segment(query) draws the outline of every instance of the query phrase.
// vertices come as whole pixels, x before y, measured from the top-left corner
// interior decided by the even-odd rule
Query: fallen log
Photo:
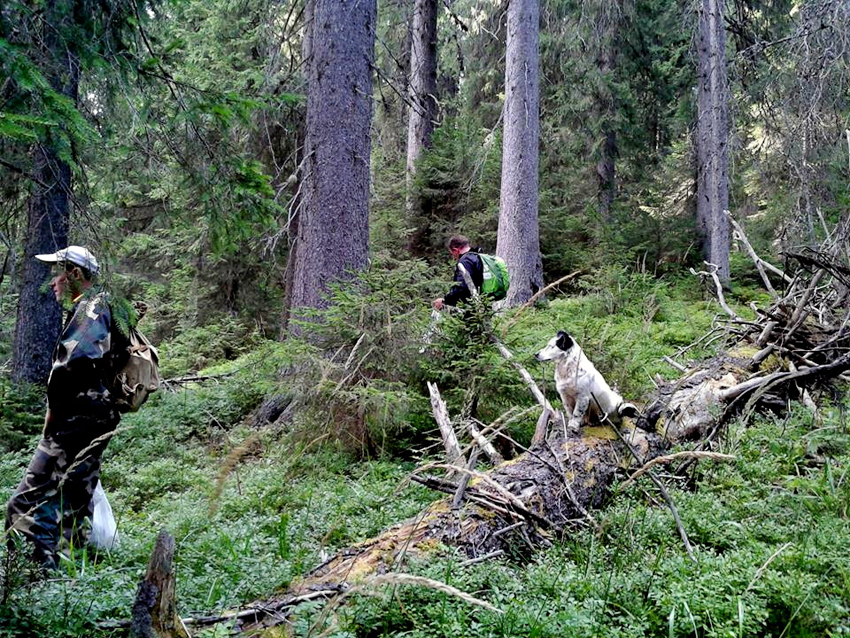
[[[585,428],[580,435],[564,437],[557,427],[551,437],[536,444],[518,458],[499,465],[488,473],[489,482],[473,475],[464,492],[462,508],[452,509],[452,496],[458,492],[454,483],[437,477],[424,477],[420,482],[451,495],[435,502],[415,517],[391,527],[381,535],[339,552],[280,595],[255,603],[238,613],[240,631],[258,631],[284,622],[289,603],[319,591],[327,599],[377,574],[400,571],[407,557],[429,555],[445,545],[459,548],[471,562],[487,556],[517,555],[518,547],[525,547],[529,553],[568,532],[589,517],[588,510],[602,506],[619,471],[633,466],[639,468],[662,454],[675,442],[704,438],[717,424],[718,410],[723,407],[722,392],[748,378],[747,358],[726,357],[714,368],[700,372],[674,390],[667,392],[673,384],[661,387],[655,406],[659,433],[630,429],[628,439],[639,460],[634,462],[625,444],[607,427]],[[490,484],[492,480],[515,498],[507,498]],[[455,467],[460,474],[467,468]],[[850,367],[849,357],[845,369]]]
[[[451,497],[436,501],[417,516],[392,527],[379,536],[342,551],[312,571],[283,594],[249,606],[256,611],[254,619],[239,626],[242,631],[252,631],[280,624],[280,614],[266,615],[264,609],[280,610],[282,601],[302,596],[312,591],[344,590],[373,574],[396,571],[407,557],[428,555],[443,546],[458,547],[471,561],[486,555],[516,554],[518,546],[525,546],[529,552],[559,536],[586,517],[587,509],[602,505],[618,468],[630,466],[630,453],[609,427],[587,428],[583,434],[565,438],[560,433],[534,446],[515,460],[506,462],[487,473],[488,480],[474,475],[466,488],[464,507],[453,511]],[[662,436],[633,429],[629,438],[643,463],[659,455],[666,446]],[[513,498],[506,498],[502,490],[509,492]],[[466,468],[456,467],[461,473]]]
[[[533,383],[528,386],[544,410],[531,446],[516,459],[502,463],[484,475],[457,453],[460,444],[446,446],[455,462],[430,465],[435,469],[452,469],[463,485],[437,476],[416,474],[411,479],[447,495],[411,519],[395,525],[377,537],[340,551],[285,591],[237,613],[241,631],[257,631],[283,623],[292,604],[319,591],[326,598],[342,595],[378,574],[397,573],[409,556],[427,556],[443,546],[454,546],[467,556],[466,565],[497,556],[530,552],[592,519],[588,511],[603,505],[618,472],[634,466],[652,477],[652,460],[665,454],[671,446],[695,442],[684,465],[712,455],[701,454],[731,417],[760,408],[783,409],[786,401],[777,401],[767,392],[781,390],[785,397],[795,398],[850,370],[850,331],[845,330],[850,316],[827,311],[837,297],[835,284],[845,285],[843,267],[830,252],[832,262],[819,254],[817,265],[823,273],[825,264],[833,269],[830,274],[797,272],[784,294],[767,309],[757,309],[758,321],[743,321],[726,303],[711,271],[702,275],[710,278],[726,312],[736,324],[737,343],[706,362],[685,366],[683,378],[658,384],[641,417],[624,434],[603,426],[585,428],[579,433],[566,433],[557,428],[547,437],[549,414],[555,411]],[[731,333],[715,328],[700,341],[706,345]],[[659,478],[653,477],[675,517],[676,509]],[[680,521],[675,522],[686,546],[690,547]],[[451,424],[441,405],[438,420]],[[783,282],[792,278],[781,272]]]

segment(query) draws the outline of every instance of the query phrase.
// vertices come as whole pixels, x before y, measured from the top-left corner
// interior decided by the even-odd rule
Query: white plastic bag
[[[98,480],[92,499],[93,506],[92,527],[88,542],[95,547],[102,550],[110,550],[117,546],[119,540],[116,522],[110,505],[100,482]]]
[[[422,337],[423,344],[419,350],[419,354],[424,354],[432,342],[439,331],[439,325],[443,318],[441,312],[435,309],[432,309],[428,328]]]

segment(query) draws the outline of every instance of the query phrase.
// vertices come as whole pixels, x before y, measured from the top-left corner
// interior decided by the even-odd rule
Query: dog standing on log
[[[623,415],[632,418],[639,417],[639,412],[633,404],[625,402],[619,394],[613,391],[576,342],[567,332],[559,331],[535,357],[540,361],[556,361],[556,367],[554,377],[557,391],[560,396],[569,419],[568,428],[575,433],[583,425],[601,422],[607,418],[615,427],[621,427]]]

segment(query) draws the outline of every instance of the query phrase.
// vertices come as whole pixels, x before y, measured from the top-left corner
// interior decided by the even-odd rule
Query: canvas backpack
[[[499,301],[505,299],[510,285],[509,278],[509,274],[506,263],[501,257],[479,253],[482,263],[483,279],[481,289],[481,294],[488,296],[491,301]]]
[[[161,382],[157,349],[150,342],[136,327],[130,327],[128,333],[128,348],[129,356],[126,363],[116,376],[115,385],[116,406],[120,412],[130,412],[138,410],[147,399],[150,393],[157,390]]]

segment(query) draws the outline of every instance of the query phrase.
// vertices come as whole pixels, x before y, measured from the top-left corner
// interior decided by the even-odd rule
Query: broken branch
[[[715,292],[719,303],[725,312],[732,318],[738,320],[742,319],[728,306],[724,295],[722,285],[717,274],[718,266],[709,262],[703,262],[712,270],[708,271],[696,271],[692,268],[689,269],[692,274],[702,277],[710,277],[713,281],[715,285]]]
[[[431,399],[432,411],[439,428],[450,466],[466,462],[462,454],[457,437],[450,420],[446,404],[442,399],[435,383],[427,382],[427,385]]]
[[[536,293],[524,304],[517,310],[502,330],[502,338],[506,337],[508,330],[519,320],[520,316],[542,296],[551,289],[579,275],[582,271],[578,270],[557,280],[547,285]]]
[[[627,480],[620,484],[619,489],[622,490],[629,486],[638,478],[647,472],[656,465],[668,463],[678,459],[685,458],[706,459],[728,461],[734,460],[737,458],[733,455],[701,451],[683,451],[676,453],[654,458],[648,462],[642,467],[631,475]]]

